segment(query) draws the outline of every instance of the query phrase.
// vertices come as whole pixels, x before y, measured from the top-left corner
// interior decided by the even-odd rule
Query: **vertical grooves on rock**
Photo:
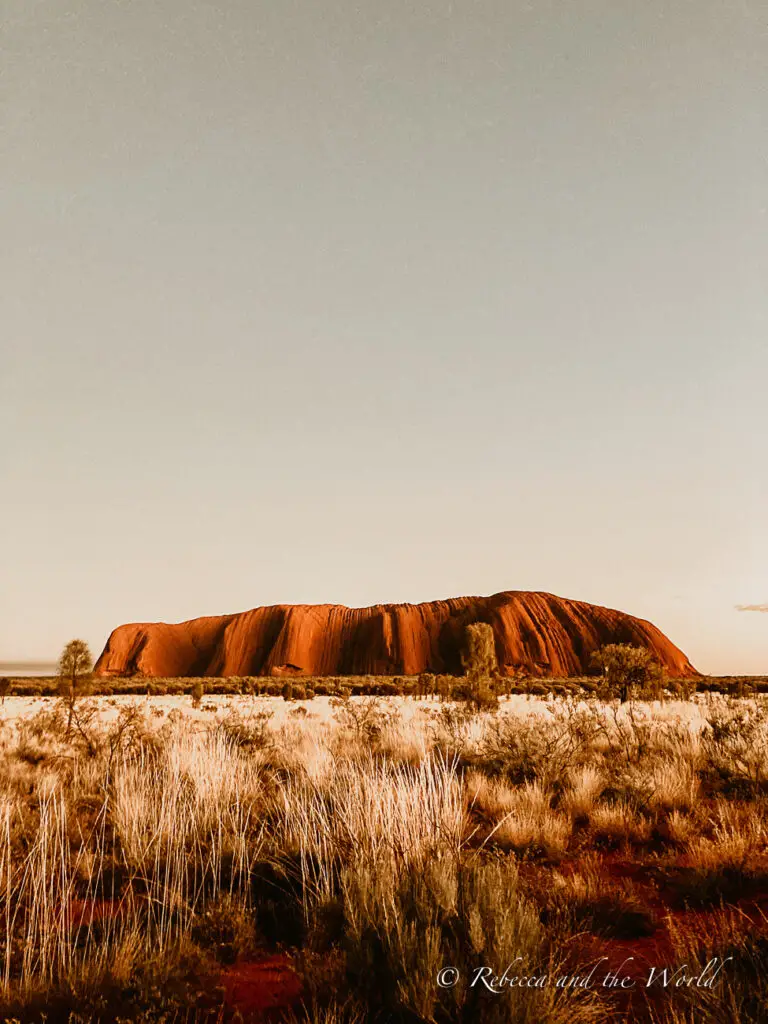
[[[461,652],[468,623],[484,621],[493,627],[500,670],[507,675],[520,670],[539,675],[565,676],[585,673],[592,651],[605,642],[631,642],[650,648],[672,676],[696,674],[686,656],[652,624],[618,611],[545,593],[508,591],[484,598],[468,597],[419,604],[379,605],[354,609],[336,605],[284,605],[261,607],[239,614],[197,619],[178,624],[138,623],[121,626],[112,632],[95,668],[102,675],[206,676],[303,674],[308,675],[412,675],[423,671],[461,673]]]

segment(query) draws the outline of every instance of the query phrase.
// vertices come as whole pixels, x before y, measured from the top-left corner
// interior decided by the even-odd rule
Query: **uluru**
[[[112,632],[94,668],[100,676],[199,677],[308,675],[313,676],[375,675],[413,675],[423,672],[461,674],[461,652],[468,623],[485,622],[493,627],[500,673],[505,675],[526,674],[560,677],[585,675],[592,652],[605,643],[628,643],[649,649],[671,677],[679,678],[697,674],[686,655],[650,622],[613,609],[542,592],[506,591],[487,597],[462,597],[415,604],[379,604],[357,609],[335,604],[266,606],[239,613],[197,618],[179,623],[136,623],[121,625]]]

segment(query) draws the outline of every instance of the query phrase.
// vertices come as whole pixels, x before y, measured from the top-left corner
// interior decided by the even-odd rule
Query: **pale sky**
[[[768,105],[765,6],[758,0],[649,0],[420,2],[209,0],[2,0],[0,247],[0,495],[0,660],[56,657],[66,640],[81,635],[98,655],[112,627],[127,621],[173,621],[281,602],[364,604],[532,589],[599,603],[653,620],[706,673],[768,673],[768,615],[735,607],[768,603],[768,297]]]

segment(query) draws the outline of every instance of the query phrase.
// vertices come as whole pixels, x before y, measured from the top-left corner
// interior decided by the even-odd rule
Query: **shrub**
[[[593,668],[602,673],[603,691],[607,699],[618,697],[623,703],[633,697],[652,699],[660,699],[665,679],[663,668],[648,649],[627,644],[609,644],[592,653],[590,664]]]
[[[498,667],[496,657],[494,632],[488,623],[477,622],[467,626],[466,635],[466,646],[462,657],[468,689],[468,698],[476,708],[490,710],[497,708],[498,704],[497,688],[496,684]]]
[[[384,705],[374,697],[352,699],[347,693],[343,697],[332,699],[331,706],[335,709],[334,716],[341,725],[353,731],[358,739],[363,739],[369,742],[379,737],[384,729],[392,722],[395,712]]]
[[[393,1020],[511,1022],[598,1021],[595,993],[577,990],[566,993],[552,985],[509,988],[490,998],[484,986],[469,984],[476,972],[496,963],[518,966],[521,974],[545,976],[555,967],[537,908],[521,890],[516,866],[512,861],[473,862],[458,870],[452,857],[423,865],[419,872],[401,873],[394,864],[381,861],[374,867],[365,864],[351,865],[341,879],[347,918],[344,947],[346,951],[346,975],[358,991],[366,993],[370,1005],[383,1008]],[[455,986],[442,989],[438,983],[439,971],[451,964],[459,981]],[[579,1015],[589,1005],[588,1016]]]
[[[69,641],[63,650],[59,660],[59,693],[66,706],[68,715],[67,726],[67,738],[70,735],[75,715],[75,707],[77,699],[86,691],[86,679],[93,669],[93,660],[87,644],[79,638]]]
[[[403,686],[398,684],[394,681],[391,682],[386,680],[381,682],[378,686],[374,688],[377,694],[381,696],[393,696],[402,695],[403,691]]]
[[[224,893],[196,914],[191,931],[192,938],[199,946],[212,954],[220,963],[231,964],[243,956],[253,952],[256,944],[253,916],[247,911],[243,901],[235,898],[228,893]]]
[[[416,695],[419,697],[427,697],[432,695],[436,689],[436,683],[435,674],[424,672],[417,677]]]
[[[768,744],[768,708],[762,703],[747,704],[730,699],[723,707],[715,708],[707,714],[704,746],[708,763],[708,781],[711,787],[727,795],[747,797],[754,796],[768,788],[768,777],[766,773],[766,748]]]
[[[491,719],[478,747],[478,756],[484,763],[488,771],[505,776],[517,784],[538,779],[545,782],[560,782],[568,773],[586,762],[591,755],[592,745],[601,732],[600,722],[584,704],[569,699],[554,707],[546,720],[535,716],[520,718],[505,715]]]
[[[274,713],[270,710],[264,710],[251,714],[245,719],[235,709],[230,709],[227,714],[219,723],[219,727],[224,735],[238,747],[260,749],[268,746],[271,741],[269,726]]]

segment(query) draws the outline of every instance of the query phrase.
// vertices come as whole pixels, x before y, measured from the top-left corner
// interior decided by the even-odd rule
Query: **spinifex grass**
[[[251,764],[238,759],[229,740],[217,733],[186,737],[182,734],[162,748],[148,746],[135,755],[120,757],[103,780],[102,801],[86,834],[74,820],[66,778],[52,781],[37,800],[35,826],[24,858],[17,857],[21,837],[14,830],[14,808],[7,799],[0,813],[0,906],[4,935],[2,980],[3,990],[31,991],[60,984],[75,985],[79,977],[125,960],[130,950],[149,958],[186,939],[200,905],[217,900],[222,888],[247,902],[250,867],[261,851],[262,829],[253,810],[261,791]],[[115,877],[121,877],[120,892],[116,888]]]
[[[393,1021],[578,1022],[608,1020],[622,1010],[605,994],[563,998],[555,991],[483,1001],[466,986],[440,991],[435,972],[452,963],[466,973],[500,957],[524,955],[530,966],[553,973],[566,960],[577,965],[586,934],[596,941],[663,941],[667,909],[686,915],[736,901],[746,882],[757,897],[768,891],[768,809],[760,766],[765,760],[768,710],[761,705],[619,705],[570,700],[512,702],[501,711],[473,713],[449,704],[393,703],[359,718],[342,708],[338,717],[289,716],[280,724],[211,717],[203,724],[133,712],[66,743],[55,714],[0,728],[0,1015],[26,1014],[33,1000],[60,998],[67,1008],[130,1020],[132,1011],[104,1009],[103,993],[116,988],[133,998],[145,973],[175,962],[194,945],[223,966],[259,942],[300,954],[308,1004],[336,1014],[343,985],[352,985],[354,1012],[367,1019],[382,1004]],[[322,964],[339,967],[331,990]],[[150,985],[144,1008],[160,997]]]

